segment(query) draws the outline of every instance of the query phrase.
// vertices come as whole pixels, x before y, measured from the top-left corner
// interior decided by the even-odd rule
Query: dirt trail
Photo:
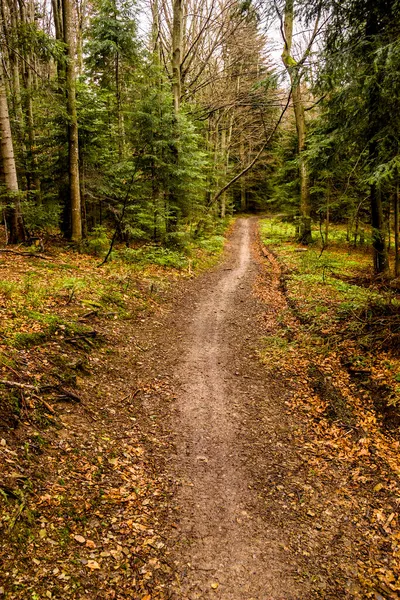
[[[230,240],[225,260],[221,266],[203,277],[196,287],[193,299],[198,305],[183,317],[183,359],[178,369],[179,381],[177,431],[179,441],[176,474],[181,483],[178,501],[180,513],[178,553],[184,563],[182,588],[176,597],[188,599],[213,597],[228,600],[277,600],[300,598],[281,549],[285,542],[280,531],[260,516],[257,495],[249,478],[242,438],[249,438],[254,425],[242,411],[248,401],[265,401],[268,395],[261,367],[250,347],[246,347],[257,324],[252,318],[252,311],[242,309],[251,299],[257,267],[252,257],[251,238],[254,221],[239,219]]]

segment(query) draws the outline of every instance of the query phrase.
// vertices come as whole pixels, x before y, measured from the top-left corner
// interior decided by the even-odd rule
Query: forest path
[[[247,464],[259,462],[253,451],[259,440],[272,463],[278,459],[272,443],[280,428],[281,415],[277,406],[264,407],[264,419],[253,406],[269,404],[271,393],[267,386],[264,368],[256,356],[254,345],[262,332],[259,328],[262,308],[252,293],[258,271],[258,264],[252,253],[252,241],[256,240],[256,219],[239,219],[229,240],[223,264],[196,280],[183,310],[174,321],[180,330],[181,358],[176,370],[177,388],[177,411],[175,422],[177,453],[174,470],[180,483],[177,503],[179,512],[176,555],[181,568],[182,584],[174,597],[190,600],[198,598],[220,598],[224,600],[283,600],[303,597],[289,573],[292,569],[284,555],[285,538],[274,517],[265,520]],[[261,440],[259,422],[266,419],[268,427]],[[269,468],[260,462],[259,468]]]

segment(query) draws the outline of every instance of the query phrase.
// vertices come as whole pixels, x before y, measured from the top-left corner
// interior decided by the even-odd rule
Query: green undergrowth
[[[35,257],[5,254],[0,257],[0,379],[9,382],[52,387],[67,385],[73,389],[88,355],[99,345],[107,346],[107,336],[103,332],[116,327],[129,326],[153,313],[164,303],[166,293],[177,280],[190,277],[215,263],[220,257],[225,241],[224,232],[231,222],[227,220],[205,237],[189,242],[171,238],[169,247],[148,244],[137,248],[116,247],[110,260],[102,266],[98,254],[79,253],[56,245],[47,247],[44,259],[42,253]],[[0,430],[6,431],[22,420],[29,408],[24,403],[20,388],[0,384]],[[28,419],[42,418],[43,407],[37,399],[35,411]]]
[[[372,275],[370,251],[364,244],[356,247],[346,240],[346,229],[341,226],[331,226],[329,247],[322,251],[318,228],[313,233],[315,242],[305,249],[295,242],[295,226],[275,218],[265,218],[260,223],[261,240],[272,251],[281,267],[281,286],[286,296],[290,312],[295,315],[298,324],[295,332],[290,324],[283,324],[280,335],[282,342],[267,343],[269,353],[274,352],[279,359],[283,354],[296,353],[300,347],[317,361],[333,354],[340,356],[341,362],[351,374],[354,382],[364,390],[374,390],[374,404],[387,426],[397,426],[400,421],[400,364],[398,353],[400,342],[400,299],[396,290],[391,288],[390,281],[376,281]]]
[[[195,235],[189,231],[180,231],[168,233],[163,242],[136,243],[129,247],[119,247],[114,248],[109,258],[111,262],[117,262],[141,268],[149,266],[156,266],[168,269],[174,269],[180,271],[188,271],[192,273],[209,267],[217,260],[223,248],[225,239],[225,233],[233,221],[230,216],[216,224],[210,224],[209,231]],[[111,233],[104,228],[98,227],[82,248],[89,253],[99,257],[104,257],[107,253],[110,246]]]

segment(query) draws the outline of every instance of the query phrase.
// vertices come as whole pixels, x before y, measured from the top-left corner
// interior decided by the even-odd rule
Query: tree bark
[[[400,259],[399,240],[399,236],[400,232],[399,229],[400,225],[399,220],[400,191],[399,186],[399,177],[396,171],[396,188],[394,196],[394,234],[395,256],[395,277],[400,277]]]
[[[175,114],[177,115],[179,111],[181,98],[181,89],[182,85],[181,76],[182,54],[183,32],[183,0],[174,0],[173,5],[172,43],[172,87],[173,103]]]
[[[14,152],[13,142],[9,116],[8,105],[2,62],[2,58],[0,55],[0,122],[1,144],[1,156],[3,165],[4,181],[7,192],[9,192],[9,202],[11,206],[6,209],[6,218],[8,229],[8,243],[17,243],[25,241],[26,235],[21,210],[19,194],[19,190]]]
[[[224,179],[226,180],[227,169],[227,165],[226,154],[227,154],[226,147],[226,127],[224,122],[223,124],[221,134],[221,159],[224,165],[223,172]],[[221,195],[220,208],[220,219],[224,219],[226,215],[226,192]]]
[[[69,166],[69,193],[71,224],[71,240],[78,243],[82,240],[82,227],[81,204],[79,174],[78,119],[77,118],[76,95],[75,56],[72,5],[70,0],[62,0],[63,16],[63,25],[64,41],[66,45],[67,58],[66,71],[66,88],[68,123],[68,138],[69,150],[68,154]]]
[[[388,270],[389,266],[387,250],[385,242],[385,237],[383,213],[382,208],[381,193],[376,184],[372,183],[370,186],[370,195],[372,238],[374,274],[383,274]],[[376,108],[379,104],[381,99],[380,96],[379,73],[376,79],[371,81],[368,93],[368,137],[370,165],[375,167],[378,157],[378,145],[376,137],[380,129],[379,116],[377,115]],[[370,46],[369,52],[366,50],[372,58],[374,51],[374,41],[379,32],[376,7],[374,2],[370,0],[368,10],[368,16],[366,24],[366,39]]]
[[[36,140],[34,116],[32,97],[34,85],[33,84],[33,75],[31,66],[34,62],[34,54],[28,51],[27,59],[23,63],[24,69],[25,101],[25,106],[27,129],[27,142],[29,149],[28,158],[27,181],[29,190],[34,189],[39,195],[41,187],[41,184],[38,171],[38,167],[36,153]],[[25,4],[21,4],[21,22],[28,27],[34,24],[35,18],[35,8],[33,2],[31,1]]]
[[[375,184],[372,184],[370,190],[371,217],[373,252],[373,258],[374,270],[376,274],[382,274],[388,270],[388,259],[387,250],[385,242],[384,226],[384,222],[381,197],[381,193]]]
[[[312,241],[311,220],[310,187],[308,166],[304,153],[306,142],[306,125],[303,100],[301,90],[301,77],[300,68],[298,64],[291,55],[292,48],[294,17],[294,0],[286,0],[284,14],[283,30],[284,40],[284,47],[282,55],[282,60],[290,78],[298,142],[299,171],[300,181],[300,219],[298,235],[298,240],[304,244],[308,244]]]
[[[240,181],[240,208],[242,212],[245,212],[247,207],[246,196],[246,182],[245,177],[242,177]],[[240,145],[240,154],[241,164],[244,165],[245,163],[245,152],[244,145],[243,136],[241,136]]]

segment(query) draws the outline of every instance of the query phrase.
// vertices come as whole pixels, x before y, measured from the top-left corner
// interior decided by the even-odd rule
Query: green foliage
[[[138,249],[127,248],[119,252],[118,253],[118,257],[124,261],[131,264],[137,264],[146,265],[154,264],[159,266],[180,269],[184,269],[188,267],[188,257],[178,251],[158,246],[144,246]]]
[[[166,234],[164,240],[165,245],[169,248],[175,249],[183,251],[187,248],[190,242],[190,237],[188,233],[184,231],[178,231],[176,232],[171,232]]]
[[[42,232],[46,232],[51,233],[58,229],[61,212],[61,206],[57,203],[52,203],[48,202],[44,203],[39,203],[34,200],[28,200],[22,203],[22,212],[26,229],[32,234],[36,234]]]
[[[91,18],[87,41],[85,47],[86,63],[93,79],[101,82],[103,86],[113,88],[116,84],[116,78],[115,65],[118,60],[120,70],[117,77],[123,77],[124,70],[135,63],[137,59],[138,47],[136,40],[136,4],[131,0],[97,0],[94,4],[94,14]]]
[[[199,241],[198,244],[200,248],[202,248],[211,254],[218,253],[222,250],[225,240],[225,238],[221,235],[215,235],[208,238]]]
[[[87,247],[89,252],[99,256],[103,255],[108,249],[110,244],[110,239],[109,239],[107,230],[104,226],[97,225],[90,233],[86,242]]]
[[[18,288],[18,284],[15,282],[4,280],[5,281],[0,280],[0,294],[7,298],[7,299],[11,300],[13,296]]]
[[[295,226],[293,222],[283,222],[281,218],[278,217],[273,219],[266,219],[262,220],[260,225],[262,238],[266,245],[277,244],[295,238]]]

